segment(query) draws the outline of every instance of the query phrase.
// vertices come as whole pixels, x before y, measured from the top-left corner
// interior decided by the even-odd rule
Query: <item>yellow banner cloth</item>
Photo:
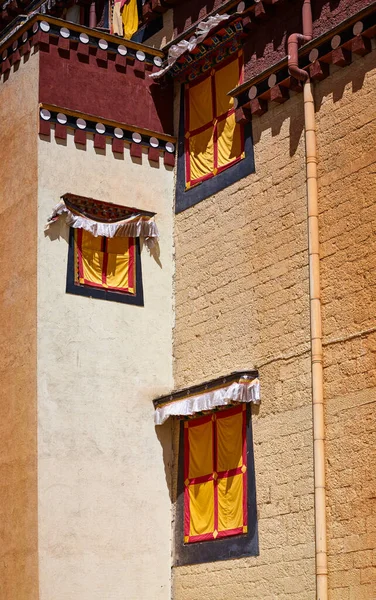
[[[139,20],[138,15],[137,0],[130,0],[123,6],[122,11],[123,33],[124,39],[130,39],[133,35],[138,29],[138,24]]]

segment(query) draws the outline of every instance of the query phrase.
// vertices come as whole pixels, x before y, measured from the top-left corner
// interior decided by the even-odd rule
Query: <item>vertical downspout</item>
[[[89,14],[89,27],[91,28],[95,28],[97,24],[96,9],[96,5],[95,1],[94,1],[90,3]]]
[[[309,278],[311,358],[312,385],[314,458],[315,538],[316,570],[316,600],[328,600],[328,593],[327,546],[325,460],[325,449],[324,445],[325,433],[323,389],[322,319],[321,314],[318,209],[318,187],[315,112],[312,84],[306,71],[299,68],[298,63],[298,49],[300,44],[310,41],[313,37],[311,0],[304,0],[302,13],[303,19],[303,34],[292,34],[288,41],[288,59],[290,75],[303,82],[306,161],[307,186],[308,224]]]

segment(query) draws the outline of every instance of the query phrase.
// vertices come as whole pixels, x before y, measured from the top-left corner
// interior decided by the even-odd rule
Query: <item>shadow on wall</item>
[[[60,240],[60,238],[64,239],[69,245],[69,228],[63,219],[59,218],[56,221],[50,222],[48,228],[44,232],[45,237],[47,237],[52,241]]]
[[[173,85],[170,83],[166,84],[152,83],[149,88],[157,114],[164,132],[173,135]]]
[[[260,141],[262,132],[271,129],[273,138],[279,135],[284,122],[289,118],[289,153],[291,157],[294,156],[302,137],[304,129],[304,116],[303,95],[300,93],[296,99],[292,98],[287,102],[279,107],[269,109],[267,113],[261,117],[254,118],[253,123],[253,140],[255,145]],[[257,163],[256,168],[257,171]]]
[[[164,424],[155,426],[156,435],[161,445],[163,456],[163,461],[165,473],[165,477],[170,499],[171,503],[174,501],[173,496],[173,456],[172,441],[173,423],[173,419],[169,418]]]
[[[290,34],[302,32],[302,0],[295,0],[288,2],[279,2],[273,7],[268,7],[265,20],[259,20],[255,22],[254,26],[243,47],[244,53],[245,79],[249,79],[287,56],[287,41]],[[347,17],[364,7],[365,0],[314,0],[313,5],[313,23],[314,37],[318,36],[336,25]]]
[[[56,221],[50,222],[48,228],[44,232],[45,237],[48,237],[52,241],[63,239],[69,244],[69,226],[65,223],[64,218],[59,217]],[[150,251],[150,255],[154,260],[160,268],[163,268],[160,258],[160,247],[157,241],[154,246]],[[140,249],[142,253],[142,251],[144,244],[143,238],[140,238]]]
[[[272,135],[274,137],[279,135],[283,124],[286,119],[290,119],[289,130],[290,152],[290,157],[295,154],[304,131],[304,114],[303,95],[300,93],[279,107],[271,108],[264,116],[253,118],[253,140],[256,145],[261,139],[262,132],[271,129]],[[358,68],[348,68],[334,67],[330,76],[322,82],[314,85],[315,108],[316,112],[319,112],[324,99],[331,94],[334,103],[341,100],[348,85],[352,84],[352,92],[355,93],[362,89],[366,73],[376,68],[376,53],[372,52],[363,58],[355,59],[354,63]],[[337,75],[335,85],[333,85],[333,75]]]
[[[376,53],[372,52],[365,57],[357,59],[354,63],[358,68],[351,68],[351,66],[345,69],[338,67],[335,72],[333,71],[332,75],[339,73],[334,86],[333,81],[331,76],[326,79],[318,85],[314,86],[315,107],[317,113],[320,109],[324,98],[332,93],[333,103],[337,102],[341,100],[343,96],[346,87],[350,84],[352,85],[352,93],[355,93],[362,89],[366,73],[376,68]]]

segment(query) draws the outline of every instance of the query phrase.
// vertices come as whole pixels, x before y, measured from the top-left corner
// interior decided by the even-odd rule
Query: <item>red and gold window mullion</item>
[[[102,247],[101,249],[104,254],[103,253],[103,258],[102,279],[102,283],[106,288],[107,286],[107,270],[108,264],[107,243],[107,239],[106,237],[102,237]]]
[[[214,530],[213,534],[214,540],[218,535],[218,483],[217,462],[218,464],[217,455],[217,437],[216,416],[214,413],[212,417],[213,419],[212,423],[213,429],[213,477],[214,499]]]
[[[185,422],[184,431],[184,543],[212,540],[219,538],[247,533],[247,480],[246,405],[242,405]]]

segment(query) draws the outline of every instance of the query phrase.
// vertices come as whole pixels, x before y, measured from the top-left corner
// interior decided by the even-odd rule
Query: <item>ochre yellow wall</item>
[[[327,420],[327,454],[329,583],[331,600],[371,600],[376,597],[376,571],[372,564],[372,552],[376,545],[376,506],[375,502],[376,478],[376,421],[375,417],[376,395],[376,129],[376,51],[362,59],[355,60],[350,67],[336,72],[316,88],[320,189],[320,227],[326,412]]]
[[[301,94],[253,121],[256,173],[176,216],[176,325],[174,335],[175,387],[186,386],[246,367],[259,367],[263,403],[253,416],[260,556],[238,560],[174,568],[173,591],[175,600],[217,599],[314,600],[315,585],[311,390],[305,172],[302,98]],[[320,221],[327,443],[329,566],[330,600],[371,600],[374,596],[375,577],[371,567],[375,519],[372,513],[375,485],[374,464],[375,334],[358,333],[375,327],[375,239],[375,171],[376,121],[374,97],[376,52],[344,69],[334,69],[330,78],[314,86],[317,107],[320,189]],[[349,340],[332,343],[333,339],[351,336]]]
[[[260,556],[224,562],[174,568],[174,600],[286,599],[313,600],[315,596],[314,562],[313,492],[311,425],[311,395],[308,322],[309,318],[303,121],[302,96],[296,96],[283,106],[277,107],[254,122],[256,173],[176,216],[176,273],[175,386],[180,387],[207,380],[243,368],[259,367],[263,402],[259,411],[253,411],[253,420]]]
[[[0,83],[0,203],[1,225],[0,248],[1,265],[0,270],[0,323],[1,357],[0,374],[1,386],[0,421],[0,598],[4,600],[38,600],[37,521],[37,462],[36,439],[36,341],[37,193],[37,114],[38,56],[29,56],[26,66],[22,61],[15,72],[13,67],[9,79]]]

